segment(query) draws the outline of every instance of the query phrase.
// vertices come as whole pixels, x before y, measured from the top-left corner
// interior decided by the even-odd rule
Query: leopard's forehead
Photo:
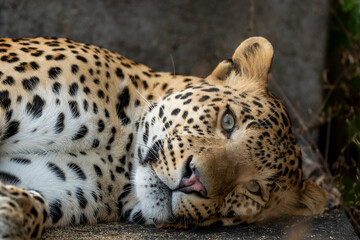
[[[291,126],[291,121],[283,104],[273,95],[269,92],[261,92],[256,89],[247,88],[243,89],[233,88],[228,85],[216,85],[203,82],[195,86],[189,86],[182,90],[167,95],[160,101],[155,104],[151,105],[145,115],[152,115],[151,123],[153,123],[157,120],[161,120],[166,121],[166,129],[173,124],[173,119],[177,119],[180,115],[184,124],[193,125],[207,125],[210,118],[219,116],[225,108],[232,108],[234,112],[241,122],[243,124],[250,121],[261,125],[263,131],[272,130],[276,130],[280,136],[283,131],[287,132]]]

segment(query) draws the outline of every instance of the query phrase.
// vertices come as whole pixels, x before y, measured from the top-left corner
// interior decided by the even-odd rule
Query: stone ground
[[[196,228],[184,230],[166,229],[158,229],[152,226],[148,226],[125,223],[115,223],[92,225],[84,225],[55,229],[51,229],[45,232],[44,239],[55,239],[59,240],[78,239],[76,240],[89,239],[95,240],[106,239],[112,240],[119,239],[211,239],[213,240],[220,239],[287,239],[291,240],[304,239],[329,240],[327,239],[352,240],[360,239],[356,235],[353,228],[347,219],[342,209],[333,209],[320,216],[314,217],[298,217],[285,220],[281,220],[266,223],[232,227],[202,228]]]

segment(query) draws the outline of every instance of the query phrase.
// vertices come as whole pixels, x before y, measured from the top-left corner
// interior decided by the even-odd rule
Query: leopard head
[[[291,131],[291,122],[283,104],[272,94],[268,91],[268,77],[273,55],[272,45],[265,39],[260,37],[253,37],[242,42],[231,59],[222,61],[209,76],[198,83],[189,85],[180,91],[171,93],[154,104],[139,122],[134,157],[136,161],[134,184],[142,215],[150,222],[208,225],[218,223],[225,225],[233,225],[245,222],[249,223],[266,219],[294,215],[309,215],[322,213],[325,205],[325,196],[320,187],[303,178],[301,166],[301,152],[298,144]]]

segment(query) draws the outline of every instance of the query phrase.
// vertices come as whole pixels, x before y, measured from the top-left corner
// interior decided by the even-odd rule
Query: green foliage
[[[325,94],[330,96],[327,106],[323,113],[328,122],[324,122],[326,126],[330,126],[330,130],[323,135],[323,139],[330,138],[329,144],[326,148],[330,152],[326,153],[329,157],[328,162],[338,187],[342,195],[348,215],[356,229],[360,232],[360,0],[339,0],[333,2],[331,13],[328,51],[327,66],[329,72],[327,80],[325,84]]]
[[[349,12],[350,14],[349,18],[346,22],[347,30],[348,28],[351,32],[359,37],[360,33],[360,1],[358,0],[344,0],[343,3],[342,8],[344,12]]]
[[[342,7],[342,8],[344,12],[348,12],[350,13],[350,17],[349,18],[346,22],[347,27],[352,33],[356,35],[360,35],[360,1],[358,0],[344,0]]]

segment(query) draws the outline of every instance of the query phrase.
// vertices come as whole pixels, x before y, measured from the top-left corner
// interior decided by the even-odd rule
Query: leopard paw
[[[0,239],[38,239],[41,237],[48,215],[48,209],[43,198],[37,192],[30,192],[13,186],[9,186],[0,184]]]
[[[14,200],[5,195],[4,197],[2,194],[2,190],[0,193],[0,239],[25,239],[24,228],[23,230],[24,222],[24,216],[23,212],[18,203]]]

